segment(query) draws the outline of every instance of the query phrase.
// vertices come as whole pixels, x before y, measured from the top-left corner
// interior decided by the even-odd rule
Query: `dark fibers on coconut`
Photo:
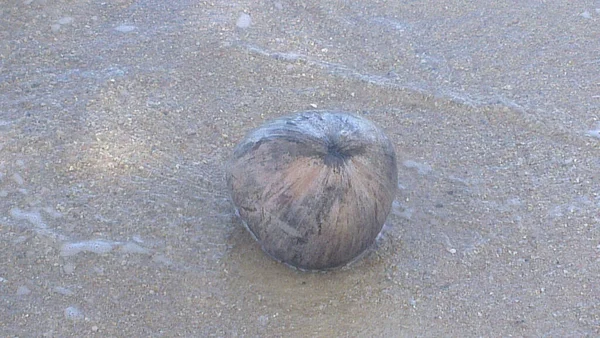
[[[277,260],[298,268],[308,270],[319,270],[335,268],[353,261],[372,245],[382,228],[395,196],[397,185],[397,168],[395,152],[392,144],[379,128],[364,118],[343,113],[310,111],[274,120],[250,132],[235,149],[227,170],[227,181],[233,202],[241,219],[266,252]]]

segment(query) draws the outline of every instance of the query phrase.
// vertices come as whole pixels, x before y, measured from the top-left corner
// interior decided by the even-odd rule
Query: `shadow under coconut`
[[[240,323],[259,322],[258,331],[249,331],[248,334],[276,336],[281,335],[302,335],[333,336],[340,325],[355,328],[357,333],[367,330],[372,333],[380,329],[373,326],[382,316],[402,318],[401,312],[410,310],[410,299],[414,298],[410,287],[394,284],[390,278],[389,270],[402,250],[401,228],[407,220],[390,217],[386,223],[382,232],[373,245],[367,250],[362,258],[343,267],[326,271],[302,271],[288,266],[273,259],[265,253],[232,211],[232,224],[234,228],[227,239],[228,252],[222,259],[222,304],[230,308],[229,313],[233,313]],[[393,312],[381,313],[381,305],[395,303]]]

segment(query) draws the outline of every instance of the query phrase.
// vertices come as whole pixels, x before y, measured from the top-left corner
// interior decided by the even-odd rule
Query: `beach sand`
[[[454,337],[503,336],[592,337],[600,334],[600,2],[530,1],[481,1],[466,5],[464,1],[163,1],[159,0],[73,1],[22,0],[3,1],[0,18],[0,335],[9,337],[125,336],[136,337],[280,336],[293,337]],[[370,254],[348,268],[326,273],[305,273],[288,268],[267,257],[234,215],[224,180],[224,166],[236,143],[251,129],[274,117],[315,109],[346,111],[368,118],[384,129],[395,145],[399,167],[399,190],[383,234]]]

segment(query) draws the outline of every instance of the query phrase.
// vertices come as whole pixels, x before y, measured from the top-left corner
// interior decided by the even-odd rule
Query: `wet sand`
[[[1,336],[225,336],[425,336],[600,336],[600,31],[600,3],[569,3],[562,1],[482,2],[466,5],[458,1],[395,2],[245,1],[218,2],[174,1],[63,1],[28,0],[4,2],[0,16],[0,328]],[[302,110],[341,110],[364,116],[381,126],[394,143],[399,163],[399,191],[384,232],[371,253],[349,268],[327,273],[303,273],[278,264],[263,253],[235,216],[227,195],[223,167],[237,141],[266,120]]]

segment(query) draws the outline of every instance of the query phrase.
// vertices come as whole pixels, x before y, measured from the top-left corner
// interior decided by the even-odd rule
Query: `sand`
[[[510,336],[582,337],[600,336],[600,3],[559,1],[368,1],[87,1],[5,0],[0,12],[0,335],[25,337],[106,336],[132,337],[271,336],[457,337]],[[340,110],[364,116],[383,128],[394,144],[399,160],[399,191],[384,232],[370,254],[347,269],[324,273],[303,273],[277,263],[264,254],[236,218],[227,194],[223,167],[235,144],[251,129],[269,119],[296,112],[317,109]]]

